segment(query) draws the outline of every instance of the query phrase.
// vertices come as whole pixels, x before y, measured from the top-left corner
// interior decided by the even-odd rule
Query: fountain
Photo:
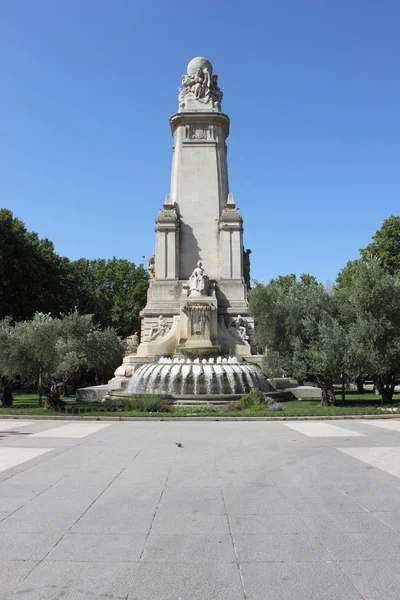
[[[152,365],[143,364],[136,370],[125,391],[129,395],[142,393],[147,394],[167,394],[175,397],[191,395],[202,396],[218,396],[228,394],[245,394],[255,387],[265,392],[270,392],[275,390],[256,369],[251,365],[239,363],[236,357],[228,357],[221,368],[222,357],[218,357],[216,363],[213,358],[200,360],[182,359],[170,362],[166,357],[162,357]]]

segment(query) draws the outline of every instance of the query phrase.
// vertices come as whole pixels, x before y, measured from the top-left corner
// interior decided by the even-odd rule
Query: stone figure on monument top
[[[187,68],[187,73],[182,76],[182,86],[184,87],[179,89],[179,97],[180,109],[183,110],[187,107],[188,100],[194,100],[204,105],[211,104],[211,108],[219,110],[223,95],[218,86],[218,76],[212,74],[212,65],[206,58],[198,57],[191,60]]]
[[[189,279],[189,296],[196,296],[203,295],[207,296],[209,293],[209,279],[205,271],[202,266],[202,262],[198,261],[196,266],[192,274]]]

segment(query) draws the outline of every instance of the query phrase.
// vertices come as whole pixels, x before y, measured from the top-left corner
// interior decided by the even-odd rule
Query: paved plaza
[[[41,600],[54,599],[197,600],[398,600],[400,596],[400,420],[285,422],[87,422],[2,420],[0,424],[0,599]]]

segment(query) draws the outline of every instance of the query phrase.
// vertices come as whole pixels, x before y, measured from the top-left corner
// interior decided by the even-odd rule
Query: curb
[[[44,420],[89,421],[109,421],[113,422],[126,421],[152,421],[156,422],[165,421],[194,421],[198,422],[207,421],[278,421],[333,420],[366,420],[389,419],[400,419],[400,414],[364,415],[351,415],[321,416],[317,415],[313,416],[261,417],[227,417],[221,416],[189,417],[137,417],[121,416],[117,417],[107,416],[65,416],[57,415],[53,416],[47,415],[0,415],[0,419]]]

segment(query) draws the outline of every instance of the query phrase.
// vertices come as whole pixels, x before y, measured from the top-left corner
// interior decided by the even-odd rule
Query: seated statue
[[[228,326],[228,330],[235,335],[239,334],[240,338],[245,341],[249,339],[249,337],[247,334],[247,330],[248,324],[246,319],[245,319],[239,314],[231,320]]]
[[[203,295],[207,296],[209,293],[209,279],[205,271],[202,266],[202,262],[198,260],[196,267],[193,272],[189,279],[189,295]]]
[[[137,351],[139,343],[139,339],[138,332],[136,332],[130,336],[127,337],[125,341],[126,343],[126,351],[125,355],[127,356],[138,353],[137,352]]]
[[[147,342],[148,341],[152,341],[158,337],[163,337],[169,330],[169,328],[167,324],[164,320],[162,315],[159,315],[157,323],[153,326],[151,327]]]

